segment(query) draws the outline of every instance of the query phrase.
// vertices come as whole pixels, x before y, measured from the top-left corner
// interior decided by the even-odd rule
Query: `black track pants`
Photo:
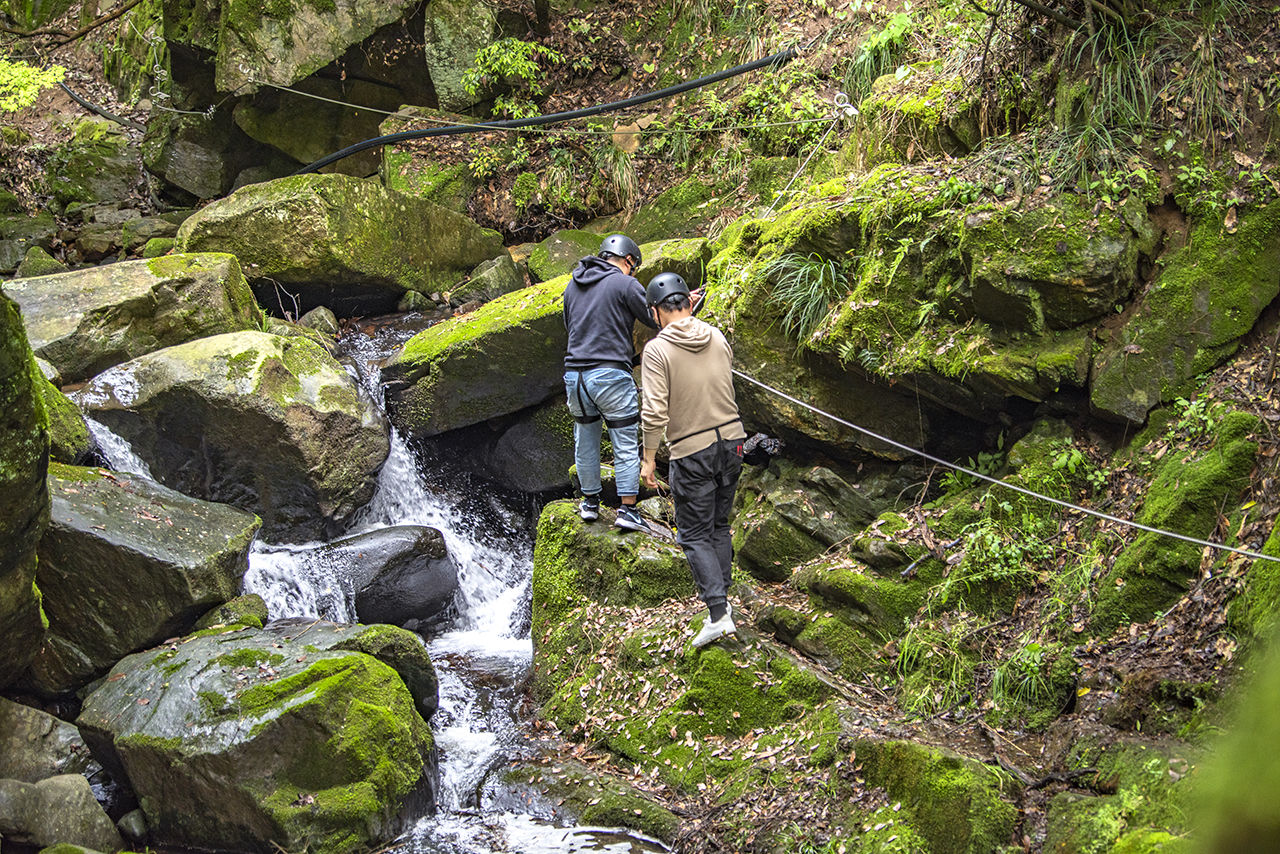
[[[742,439],[718,440],[709,447],[688,456],[670,462],[668,478],[674,500],[678,542],[683,548],[701,598],[708,606],[724,604],[731,579],[732,550],[729,517],[742,464]]]

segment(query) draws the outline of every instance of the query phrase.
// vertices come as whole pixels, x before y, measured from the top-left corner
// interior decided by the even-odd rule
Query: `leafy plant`
[[[847,276],[839,264],[816,253],[803,256],[797,253],[790,253],[780,257],[768,265],[764,273],[775,281],[772,297],[773,302],[786,309],[783,319],[784,327],[802,343],[809,339],[829,310],[829,304],[847,290]]]
[[[495,110],[518,118],[537,114],[539,110],[534,101],[545,94],[546,89],[544,65],[556,65],[564,62],[563,55],[548,46],[507,37],[480,48],[476,53],[474,66],[463,73],[462,86],[470,95],[477,96],[499,85],[510,87],[511,92],[499,95],[495,100]]]
[[[64,78],[66,69],[58,64],[45,69],[40,69],[23,62],[0,58],[0,111],[10,112],[22,109],[34,103],[41,90],[57,84]]]
[[[1169,429],[1170,433],[1181,433],[1189,435],[1192,439],[1202,437],[1214,431],[1221,416],[1222,406],[1205,397],[1196,397],[1190,400],[1179,397],[1174,401],[1178,411],[1178,416]]]
[[[844,89],[855,102],[867,93],[876,79],[894,69],[905,55],[907,38],[914,27],[913,17],[907,12],[899,12],[891,16],[883,28],[871,34],[862,44],[858,53],[851,62],[844,78]]]
[[[994,672],[992,691],[996,699],[1031,705],[1045,699],[1050,691],[1045,672],[1046,667],[1045,650],[1041,644],[1031,641],[1020,646],[1004,661],[997,666]]]

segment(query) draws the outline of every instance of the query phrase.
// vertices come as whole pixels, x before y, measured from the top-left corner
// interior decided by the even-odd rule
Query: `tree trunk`
[[[541,36],[545,36],[550,35],[550,0],[534,0],[535,16],[535,32]]]

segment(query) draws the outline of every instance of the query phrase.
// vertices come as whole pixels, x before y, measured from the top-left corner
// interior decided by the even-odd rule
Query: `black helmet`
[[[614,234],[607,237],[602,241],[598,255],[604,259],[610,256],[627,257],[632,257],[637,267],[642,263],[641,251],[635,242],[625,234]]]
[[[671,296],[676,295],[690,296],[690,291],[685,281],[680,275],[670,272],[665,272],[657,275],[651,280],[646,289],[646,304],[651,307],[656,306]]]

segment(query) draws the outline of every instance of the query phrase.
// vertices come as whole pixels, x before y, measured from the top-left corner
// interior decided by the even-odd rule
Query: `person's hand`
[[[653,489],[658,489],[658,483],[655,474],[655,461],[643,460],[642,463],[640,476],[643,483]]]
[[[698,288],[690,292],[690,300],[695,309],[700,305],[705,296],[705,288]]]

